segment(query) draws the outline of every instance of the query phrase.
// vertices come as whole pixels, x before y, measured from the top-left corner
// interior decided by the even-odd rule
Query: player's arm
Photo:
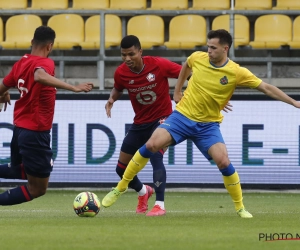
[[[278,88],[277,87],[262,81],[258,86],[257,89],[258,90],[262,92],[268,96],[274,99],[279,100],[288,104],[292,105],[297,108],[300,108],[300,102],[297,101],[292,98],[286,94]]]
[[[175,86],[173,98],[175,102],[176,103],[177,103],[181,100],[182,96],[182,88],[187,78],[191,75],[192,69],[188,66],[187,62],[185,62],[182,67],[180,72]]]
[[[122,91],[119,91],[115,88],[113,88],[110,94],[110,96],[105,106],[106,113],[109,118],[111,117],[111,110],[113,106],[113,103],[118,100],[123,93]]]
[[[63,89],[75,92],[89,92],[93,87],[93,83],[82,83],[76,86],[69,84],[58,79],[48,74],[44,69],[40,68],[39,68],[35,70],[34,75],[34,80],[39,83],[44,85],[51,86],[57,88]]]

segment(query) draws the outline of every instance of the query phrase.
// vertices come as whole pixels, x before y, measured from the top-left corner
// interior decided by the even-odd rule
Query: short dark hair
[[[230,33],[227,30],[223,29],[219,29],[217,30],[212,30],[208,32],[207,37],[208,39],[219,38],[219,43],[223,45],[226,44],[230,47],[229,48],[231,47],[232,43],[232,37]]]
[[[54,43],[55,37],[56,36],[55,31],[51,28],[47,26],[40,26],[35,30],[33,40],[34,44],[45,45],[49,43]]]
[[[122,39],[121,44],[121,48],[125,49],[129,48],[133,46],[137,48],[137,49],[141,49],[141,45],[139,40],[138,37],[137,37],[133,35],[130,35],[126,36]]]

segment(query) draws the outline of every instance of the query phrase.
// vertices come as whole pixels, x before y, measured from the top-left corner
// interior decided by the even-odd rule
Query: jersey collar
[[[145,65],[143,59],[142,57],[143,65],[142,69],[138,72],[136,72],[130,69],[130,71],[136,74],[140,74],[143,70],[145,67]]]
[[[226,61],[223,65],[219,66],[214,65],[210,60],[209,62],[213,67],[218,68],[224,67],[227,63],[228,63],[229,59],[228,57]]]

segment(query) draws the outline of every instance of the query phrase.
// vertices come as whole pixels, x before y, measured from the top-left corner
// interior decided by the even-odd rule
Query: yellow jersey
[[[262,80],[258,78],[246,68],[240,66],[236,63],[229,59],[224,65],[217,67],[210,63],[208,53],[204,52],[195,52],[187,58],[187,64],[192,70],[192,75],[182,98],[176,106],[176,110],[192,120],[198,122],[222,122],[223,118],[221,111],[230,99],[233,94],[236,87],[239,86],[254,88],[258,87]]]

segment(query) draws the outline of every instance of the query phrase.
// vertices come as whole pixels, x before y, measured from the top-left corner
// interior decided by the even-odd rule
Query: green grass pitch
[[[73,200],[79,192],[88,190],[84,189],[79,191],[59,190],[49,190],[46,195],[29,203],[13,206],[0,206],[0,250],[38,250],[47,249],[52,250],[102,249],[141,250],[148,249],[161,250],[192,249],[215,250],[219,249],[226,250],[232,250],[239,249],[243,250],[270,249],[274,250],[293,249],[300,249],[300,240],[288,240],[266,241],[264,237],[259,240],[261,234],[274,235],[291,234],[295,237],[300,235],[300,193],[271,192],[261,193],[244,193],[244,201],[247,209],[255,216],[251,219],[242,219],[237,216],[228,193],[188,192],[167,192],[165,201],[168,215],[160,217],[150,217],[135,214],[135,209],[137,202],[137,196],[133,191],[125,194],[110,208],[102,208],[99,214],[93,218],[79,218],[72,209]],[[98,195],[101,201],[107,191],[90,190]],[[152,207],[155,199],[151,197],[148,204]]]

